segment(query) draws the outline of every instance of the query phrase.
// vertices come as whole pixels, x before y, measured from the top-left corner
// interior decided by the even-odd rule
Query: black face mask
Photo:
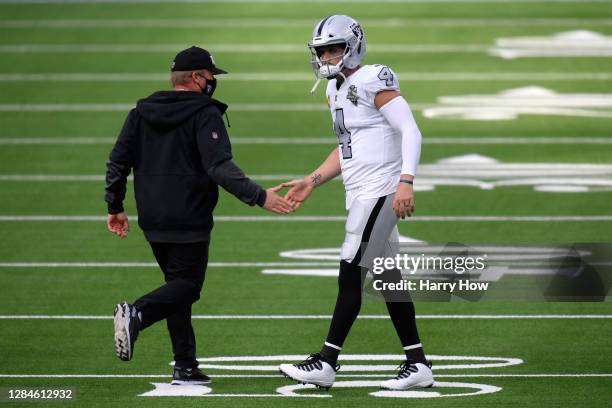
[[[204,88],[200,88],[203,94],[208,95],[206,96],[212,97],[213,94],[216,88],[216,79],[210,80],[206,79],[206,84]]]

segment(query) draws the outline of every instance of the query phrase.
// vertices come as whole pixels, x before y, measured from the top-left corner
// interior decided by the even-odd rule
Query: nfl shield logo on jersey
[[[348,90],[347,95],[347,99],[350,100],[356,107],[358,104],[358,100],[359,98],[357,94],[357,89],[355,85],[351,85]]]

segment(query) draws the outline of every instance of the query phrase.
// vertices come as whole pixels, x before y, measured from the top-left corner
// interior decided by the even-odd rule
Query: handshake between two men
[[[296,211],[311,193],[314,188],[314,184],[309,183],[306,179],[295,179],[270,188],[265,191],[267,193],[265,202],[263,206],[266,210],[279,214],[288,214]],[[280,194],[276,194],[285,188],[289,189],[283,198]]]

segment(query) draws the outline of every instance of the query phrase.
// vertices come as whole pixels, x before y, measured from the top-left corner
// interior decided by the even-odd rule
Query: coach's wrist
[[[124,212],[125,212],[124,208],[122,204],[112,203],[107,205],[107,210],[108,214],[114,215],[117,214]]]

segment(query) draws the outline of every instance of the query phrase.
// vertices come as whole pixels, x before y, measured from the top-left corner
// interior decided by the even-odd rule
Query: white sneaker
[[[332,386],[335,380],[336,371],[340,368],[339,366],[333,367],[328,363],[320,358],[322,357],[318,354],[311,354],[307,359],[300,363],[296,364],[282,364],[279,366],[279,370],[283,375],[303,384],[313,384],[319,388],[328,389]]]
[[[434,383],[433,374],[431,368],[431,363],[427,362],[426,364],[420,363],[415,363],[407,360],[400,365],[398,374],[395,378],[384,381],[381,382],[380,387],[385,389],[394,390],[404,390],[412,388],[424,388],[431,387]]]

